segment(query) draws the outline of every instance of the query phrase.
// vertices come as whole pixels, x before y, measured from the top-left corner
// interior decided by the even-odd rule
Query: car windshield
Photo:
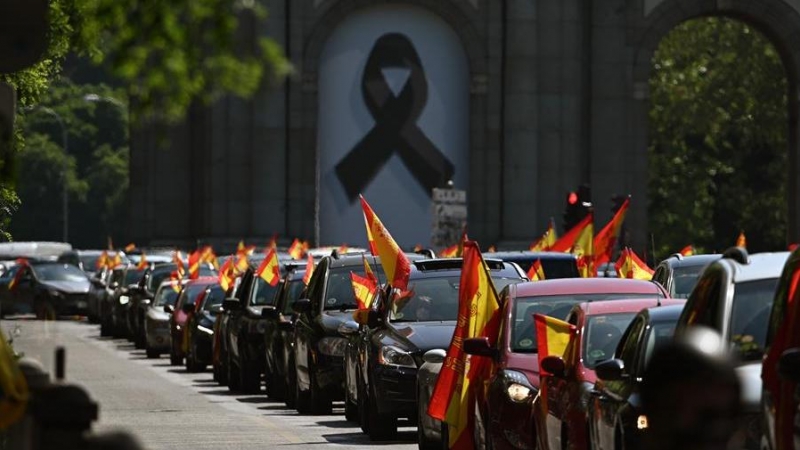
[[[206,297],[203,307],[205,311],[210,311],[212,307],[217,305],[221,305],[225,297],[225,293],[219,284],[215,284],[210,287],[209,292]]]
[[[675,267],[673,274],[673,290],[672,297],[677,298],[688,298],[695,285],[696,285],[700,275],[705,268],[704,264],[703,265],[691,266]]]
[[[97,262],[99,258],[99,255],[81,255],[79,258],[83,266],[84,270],[93,271],[97,270]]]
[[[778,279],[774,278],[747,282],[737,283],[734,288],[732,311],[730,322],[730,331],[731,341],[742,360],[760,360],[763,356],[767,327]]]
[[[294,312],[292,307],[294,302],[299,299],[305,285],[302,281],[302,278],[297,278],[297,279],[290,281],[287,286],[288,292],[285,293],[286,297],[286,303],[283,309],[282,314],[286,315],[290,315]]]
[[[614,352],[621,338],[623,333],[634,317],[635,313],[617,313],[619,314],[598,315],[590,316],[587,321],[583,335],[583,361],[585,367],[592,369],[600,362],[614,357]]]
[[[138,283],[141,278],[143,274],[143,270],[140,270],[132,268],[125,272],[125,285],[128,286],[128,285]]]
[[[42,265],[36,265],[32,266],[37,278],[43,281],[87,281],[88,279],[85,273],[75,266],[68,264],[46,264]]]
[[[647,339],[645,351],[645,362],[644,367],[646,367],[654,351],[666,343],[671,342],[673,337],[677,320],[676,321],[670,322],[658,322],[651,324]]]
[[[154,306],[160,306],[169,305],[174,306],[178,298],[178,294],[174,288],[170,285],[165,285],[160,288],[156,294],[155,299]]]
[[[359,265],[334,268],[329,271],[328,279],[325,294],[324,310],[345,310],[358,308],[357,306],[350,276],[351,271],[361,276],[365,276],[363,266]],[[379,280],[385,280],[385,276],[380,266],[376,267],[372,266],[373,271]]]
[[[444,278],[426,278],[412,281],[409,286],[411,295],[394,301],[389,311],[389,319],[396,322],[401,321],[406,322],[413,321],[417,322],[424,321],[449,321],[456,320],[458,313],[458,287],[460,280],[459,274]]]
[[[650,294],[634,293],[593,293],[589,294],[572,294],[530,297],[517,297],[512,313],[511,321],[513,325],[510,345],[512,352],[527,353],[535,353],[537,349],[533,319],[533,314],[538,313],[565,320],[573,306],[581,302],[633,298],[650,298],[657,299],[661,295],[657,293]]]
[[[254,277],[254,286],[252,291],[250,304],[254,306],[273,305],[275,294],[278,289],[278,285],[272,286],[260,277]]]

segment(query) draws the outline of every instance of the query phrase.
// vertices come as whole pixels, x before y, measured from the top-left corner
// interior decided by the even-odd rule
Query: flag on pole
[[[463,339],[475,337],[488,337],[491,345],[496,345],[499,325],[499,301],[491,278],[478,246],[474,241],[467,241],[464,245],[464,259],[459,287],[459,307],[457,324],[430,401],[427,412],[431,417],[448,422],[449,449],[473,449],[474,408],[476,392],[481,386],[479,380],[485,377],[491,367],[491,361],[485,357],[467,355],[463,350]]]
[[[555,228],[554,220],[551,218],[548,224],[548,227],[545,233],[536,241],[529,247],[530,251],[548,251],[554,246],[558,239],[557,234]]]
[[[304,255],[303,244],[299,239],[295,238],[289,247],[288,252],[293,259],[298,260],[302,259]]]
[[[139,261],[136,266],[136,270],[144,270],[148,265],[147,259],[144,251],[142,251]]]
[[[443,258],[454,258],[458,257],[458,247],[460,247],[456,244],[446,248],[442,250],[441,254],[439,255]]]
[[[9,283],[8,288],[9,291],[14,291],[18,287],[23,274],[28,266],[28,262],[25,258],[20,258],[16,260],[18,268],[12,279]]]
[[[393,288],[397,288],[404,291],[408,289],[408,280],[410,273],[410,262],[370,206],[362,196],[360,199],[367,229],[367,235],[370,242],[370,248],[376,250],[389,283]]]
[[[350,273],[352,287],[357,304],[357,308],[360,310],[366,310],[370,308],[373,299],[377,291],[377,283],[368,277],[363,277],[353,272]]]
[[[188,260],[188,269],[189,279],[195,279],[199,278],[199,274],[201,261],[201,251],[202,250],[198,249],[189,255]]]
[[[587,278],[596,276],[593,251],[594,250],[593,239],[593,224],[590,220],[587,225],[581,229],[570,252],[577,256],[577,264],[581,277]]]
[[[127,253],[132,251],[136,249],[136,245],[135,244],[131,242],[124,248],[124,251]]]
[[[533,315],[536,333],[536,337],[539,367],[542,375],[548,375],[542,368],[542,361],[549,356],[558,356],[563,358],[569,350],[570,345],[573,341],[578,329],[575,326],[556,318],[537,313]],[[547,392],[541,392],[540,399],[543,411],[547,411]]]
[[[109,263],[109,259],[107,250],[103,250],[99,257],[98,258],[95,265],[97,270],[101,270],[108,267]]]
[[[232,286],[235,279],[233,261],[234,256],[228,257],[220,268],[218,279],[219,279],[219,283],[223,291],[227,292]]]
[[[737,238],[736,242],[736,246],[739,247],[746,248],[746,237],[744,231],[742,230]]]
[[[315,267],[315,263],[312,255],[310,253],[307,258],[307,262],[304,276],[302,280],[305,285],[308,285],[313,274]]]
[[[277,251],[277,243],[278,235],[276,232],[271,238],[267,245],[267,251],[270,249],[276,249]]]
[[[276,286],[280,279],[279,263],[277,254],[274,248],[269,248],[267,255],[256,270],[255,275],[259,277],[272,286]]]
[[[177,266],[176,271],[178,278],[181,279],[184,277],[185,271],[182,253],[177,249],[173,254],[173,263]]]
[[[545,280],[545,276],[541,262],[538,258],[531,266],[527,273],[527,275],[530,281],[536,281]]]
[[[579,222],[571,229],[554,243],[549,250],[559,252],[571,252],[575,245],[576,240],[584,233],[587,227],[593,227],[593,214],[590,212]]]
[[[691,256],[695,254],[695,250],[693,246],[693,245],[690,244],[681,249],[679,252],[682,256]]]
[[[609,222],[598,232],[594,240],[594,263],[595,267],[610,261],[629,207],[630,199],[628,196]]]
[[[625,248],[616,263],[615,267],[619,278],[626,278],[646,280],[651,280],[654,271],[629,248]]]

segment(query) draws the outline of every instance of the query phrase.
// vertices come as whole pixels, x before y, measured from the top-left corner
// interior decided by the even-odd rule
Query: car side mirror
[[[164,304],[163,311],[166,313],[171,314],[174,312],[174,308],[172,305],[166,304],[165,306]]]
[[[292,308],[295,313],[300,314],[308,312],[311,310],[311,300],[306,298],[297,300],[292,304]]]
[[[277,319],[278,317],[278,313],[277,309],[273,306],[269,305],[262,307],[261,313],[261,317],[263,318],[270,319]]]
[[[446,356],[446,350],[442,349],[433,349],[426,352],[423,356],[423,361],[427,363],[434,364],[439,364],[443,363]]]
[[[194,312],[196,307],[196,305],[189,303],[184,303],[181,308],[183,312],[188,313]]]
[[[337,330],[339,334],[345,337],[349,337],[354,335],[359,332],[359,327],[357,322],[348,320],[341,323]]]
[[[779,375],[785,379],[794,382],[800,382],[800,348],[790,348],[783,352],[778,360],[777,369]]]
[[[491,357],[492,358],[498,354],[497,349],[491,346],[487,337],[479,337],[475,338],[469,338],[464,341],[464,349],[465,353],[472,355]]]
[[[540,369],[554,376],[559,377],[564,377],[566,370],[566,365],[562,357],[553,355],[544,358],[541,363]]]
[[[238,299],[236,298],[230,297],[232,298],[227,298],[223,301],[222,306],[222,308],[226,311],[231,311],[240,309],[240,303]]]
[[[601,362],[595,366],[595,372],[597,377],[605,381],[617,381],[625,378],[623,371],[624,371],[624,362],[619,359],[609,359]]]

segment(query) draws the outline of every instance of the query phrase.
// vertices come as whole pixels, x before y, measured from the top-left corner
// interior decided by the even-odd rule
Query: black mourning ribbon
[[[378,39],[369,55],[362,80],[362,93],[367,107],[375,121],[375,125],[336,166],[336,172],[351,202],[355,199],[372,180],[395,151],[412,174],[430,195],[433,188],[442,187],[453,177],[454,165],[420,130],[416,122],[427,101],[428,87],[419,56],[409,39],[404,34],[388,33]],[[396,97],[385,80],[382,70],[386,68],[405,68],[409,70],[409,79]]]

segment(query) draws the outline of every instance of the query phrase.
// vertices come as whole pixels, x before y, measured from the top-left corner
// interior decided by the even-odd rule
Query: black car
[[[207,289],[216,282],[210,277],[206,277],[186,282],[183,285],[174,306],[168,304],[164,306],[164,311],[170,314],[169,320],[170,340],[170,365],[178,365],[182,364],[187,352],[188,335],[187,330],[190,319],[194,316],[197,311],[197,304],[204,295]]]
[[[588,418],[590,449],[634,449],[641,448],[642,434],[647,427],[647,418],[641,414],[640,392],[644,370],[655,348],[672,339],[677,322],[684,305],[673,305],[644,309],[636,315],[624,333],[616,349],[615,358],[600,363],[594,368],[598,379],[591,393]]]
[[[264,336],[265,342],[265,372],[266,388],[268,396],[277,400],[288,401],[287,406],[294,407],[294,371],[288,371],[289,355],[293,346],[293,336],[295,315],[293,311],[293,303],[300,299],[305,287],[303,280],[306,272],[304,268],[288,268],[290,269],[278,287],[274,308],[264,308],[261,313],[266,319],[266,323]]]
[[[545,275],[545,279],[574,278],[580,277],[577,265],[577,259],[575,255],[569,253],[557,252],[508,251],[488,253],[484,257],[515,263],[527,274],[534,262],[540,261]]]
[[[61,254],[56,261],[67,264],[73,264],[82,270],[92,279],[96,289],[92,296],[90,295],[88,301],[88,318],[90,322],[95,323],[99,322],[100,316],[100,305],[106,284],[106,280],[104,276],[108,269],[104,267],[98,269],[97,264],[104,250],[71,250]],[[120,266],[128,265],[129,261],[126,256],[119,254],[120,262]],[[109,255],[114,255],[114,252],[110,252]]]
[[[396,435],[398,418],[406,418],[413,423],[417,423],[417,368],[423,364],[423,354],[431,349],[447,348],[454,332],[458,310],[458,290],[463,259],[448,258],[414,261],[409,279],[410,296],[395,301],[386,291],[382,292],[369,316],[359,329],[360,337],[349,341],[358,347],[353,354],[348,346],[347,370],[348,377],[346,410],[356,408],[363,427],[373,441],[392,439]],[[506,285],[528,280],[517,264],[488,258],[486,262],[497,289],[503,289]],[[341,331],[347,333],[346,325]]]
[[[57,262],[29,260],[25,263],[16,265],[4,274],[3,282],[0,286],[0,297],[5,310],[9,312],[10,306],[16,309],[25,309],[35,312],[37,319],[53,318],[63,315],[86,315],[88,310],[89,297],[92,293],[94,287],[88,276],[76,266]],[[12,280],[15,284],[11,288]]]
[[[330,413],[332,401],[342,400],[344,396],[344,378],[343,365],[347,340],[338,333],[339,326],[344,322],[352,319],[352,314],[357,306],[352,287],[350,273],[354,272],[364,277],[363,254],[334,254],[322,258],[315,269],[306,290],[306,297],[295,302],[294,309],[297,314],[295,325],[293,352],[288,367],[295,372],[295,406],[300,413]],[[379,279],[385,278],[376,257],[369,257],[368,260]],[[415,255],[408,258],[422,257]]]
[[[225,293],[218,283],[214,283],[206,288],[195,309],[195,313],[190,315],[186,325],[187,341],[187,348],[185,361],[187,372],[198,372],[203,370],[211,363],[212,357],[213,330],[215,321],[225,297]]]
[[[686,256],[679,254],[674,254],[664,260],[657,266],[653,275],[652,280],[661,284],[672,298],[688,298],[704,269],[712,262],[720,258],[720,254],[710,254]]]
[[[251,265],[243,275],[232,297],[225,300],[223,305],[224,313],[228,315],[224,335],[220,338],[225,341],[224,346],[226,355],[227,383],[230,390],[254,393],[260,390],[261,377],[265,369],[264,333],[266,329],[266,320],[262,315],[262,311],[265,307],[274,308],[278,286],[272,286],[261,278],[255,275],[255,268],[260,261],[251,259]]]
[[[141,270],[131,264],[121,269],[116,267],[112,276],[112,286],[115,286],[109,298],[107,312],[110,325],[110,333],[115,337],[128,337],[128,324],[127,320],[130,303],[129,288],[138,284],[145,271]]]

